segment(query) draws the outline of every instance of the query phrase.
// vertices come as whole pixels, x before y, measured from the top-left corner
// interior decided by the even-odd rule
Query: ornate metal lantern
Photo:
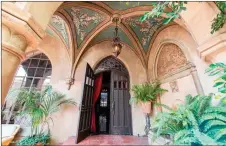
[[[116,58],[121,52],[122,46],[120,42],[120,38],[118,36],[118,29],[117,22],[119,21],[119,18],[115,17],[117,18],[113,18],[113,22],[115,22],[116,24],[115,31],[115,35],[113,39],[113,46],[112,44],[113,50],[113,54]]]

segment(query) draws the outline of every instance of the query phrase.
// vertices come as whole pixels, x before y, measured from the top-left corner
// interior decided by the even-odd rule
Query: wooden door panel
[[[112,71],[111,80],[111,106],[112,104],[111,110],[110,133],[113,134],[130,135],[132,134],[131,121],[131,109],[129,103],[129,97],[130,99],[128,84],[129,84],[128,79],[128,75],[122,73],[117,71]]]
[[[92,107],[92,103],[94,87],[94,73],[92,69],[87,62],[85,77],[84,82],[84,84],[83,93],[81,109],[80,110],[80,114],[79,125],[77,138],[76,143],[78,143],[84,139],[88,136],[90,135],[91,121]]]

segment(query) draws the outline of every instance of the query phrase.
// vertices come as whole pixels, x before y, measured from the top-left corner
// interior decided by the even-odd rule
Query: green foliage
[[[213,76],[218,75],[219,77],[214,81],[215,83],[213,87],[217,87],[218,88],[218,92],[225,94],[226,92],[226,64],[222,63],[213,63],[215,64],[211,64],[210,63],[209,68],[207,68],[205,72],[209,74],[211,76]]]
[[[153,9],[150,11],[149,12],[145,12],[143,16],[141,16],[140,21],[143,21],[150,18],[157,18],[161,16],[162,15],[166,16],[163,20],[163,24],[167,24],[171,22],[176,18],[179,18],[179,14],[186,9],[185,4],[188,2],[179,1],[175,1],[169,2],[171,1],[167,1],[165,2],[151,2]],[[222,28],[223,26],[226,22],[226,2],[220,1],[219,2],[215,2],[220,11],[220,12],[213,20],[213,22],[211,26],[211,34],[212,34]],[[170,7],[171,11],[167,10],[168,7],[169,9]]]
[[[140,19],[142,21],[143,21],[150,18],[157,18],[161,16],[161,15],[165,15],[166,16],[163,20],[163,23],[166,24],[167,24],[173,21],[174,19],[179,18],[179,13],[187,9],[186,8],[184,5],[188,2],[178,1],[169,2],[171,1],[165,1],[167,2],[151,2],[151,4],[153,7],[154,8],[150,11],[145,13]],[[168,11],[167,8],[170,7],[171,9],[171,11]]]
[[[177,109],[173,109],[167,108],[168,112],[158,113],[153,123],[152,129],[155,133],[152,140],[154,140],[161,135],[171,135],[173,139],[173,144],[178,145],[194,145],[192,144],[199,145],[223,145],[226,141],[225,136],[226,138],[226,108],[220,105],[220,104],[215,107],[211,105],[211,96],[200,96],[200,95],[192,97],[192,96],[188,94],[183,105],[178,105]]]
[[[32,130],[31,135],[38,135],[43,132],[44,125],[48,125],[48,133],[49,131],[49,121],[53,121],[51,117],[52,114],[58,111],[59,111],[61,105],[66,104],[76,104],[73,100],[69,99],[65,99],[65,95],[64,95],[53,90],[52,86],[48,86],[42,91],[35,89],[27,90],[29,89],[20,89],[17,97],[16,103],[19,107],[19,111],[18,115],[24,117],[22,116],[27,116],[31,118],[32,126]]]
[[[215,2],[220,11],[220,13],[218,13],[216,17],[213,19],[213,23],[212,23],[211,28],[212,30],[211,29],[211,34],[212,34],[217,31],[221,28],[223,27],[223,26],[226,22],[226,2],[221,1],[221,2],[219,1],[217,2]]]
[[[42,145],[46,145],[50,144],[48,142],[50,138],[50,135],[40,134],[39,135],[29,136],[27,136],[16,142],[16,145],[20,146],[19,145],[25,146],[24,145],[34,146],[38,143],[41,143]]]
[[[155,82],[153,83],[147,83],[139,85],[134,85],[132,88],[133,93],[134,91],[134,98],[133,96],[130,100],[130,103],[133,102],[137,103],[142,102],[154,101],[157,97],[157,96],[162,94],[168,90],[166,90],[161,88],[159,83]]]

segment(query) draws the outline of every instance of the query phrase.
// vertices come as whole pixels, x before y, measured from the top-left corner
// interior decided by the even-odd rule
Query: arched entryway
[[[96,120],[97,132],[101,134],[103,133],[106,134],[129,135],[132,135],[132,124],[131,111],[131,107],[129,103],[130,96],[129,91],[130,84],[129,79],[129,75],[128,71],[123,63],[118,59],[112,56],[108,56],[100,61],[96,66],[94,70],[95,75],[102,74],[102,85],[101,92],[99,98],[96,103]]]
[[[129,83],[129,75],[128,71],[123,63],[118,59],[112,56],[108,56],[102,60],[98,63],[93,72],[93,70],[87,62],[84,84],[83,91],[82,105],[81,108],[77,140],[76,143],[80,142],[92,133],[99,134],[126,135],[132,135],[132,126],[131,107],[129,103],[130,96],[129,91],[130,84]]]

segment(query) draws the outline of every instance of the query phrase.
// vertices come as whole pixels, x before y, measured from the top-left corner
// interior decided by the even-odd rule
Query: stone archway
[[[98,129],[104,129],[103,125],[106,125],[106,130],[109,129],[109,134],[126,135],[132,135],[132,116],[131,105],[129,104],[130,96],[129,91],[130,93],[130,80],[129,73],[123,62],[113,56],[107,56],[98,63],[93,71],[97,74],[101,73],[103,77],[102,87],[103,93],[107,99],[104,100],[107,101],[107,105],[103,107],[101,106],[102,96],[100,96],[100,100],[101,101],[97,102],[97,107],[101,109],[100,113],[96,113],[100,115],[101,115],[99,119],[101,119],[105,118],[105,121],[97,127],[101,127]],[[105,112],[101,114],[100,114],[101,112]]]

